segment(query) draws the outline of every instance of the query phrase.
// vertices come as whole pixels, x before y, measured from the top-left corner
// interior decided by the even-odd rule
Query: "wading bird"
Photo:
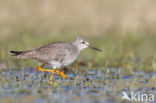
[[[54,73],[55,72],[64,78],[66,79],[70,78],[67,75],[62,72],[58,70],[56,70],[60,68],[61,67],[66,67],[71,64],[79,57],[80,51],[81,51],[86,48],[90,48],[100,52],[102,51],[90,45],[88,41],[85,39],[81,37],[77,37],[75,41],[73,42],[56,42],[45,45],[39,48],[34,50],[22,51],[9,51],[12,53],[18,58],[29,58],[37,60],[43,63],[43,65],[37,67],[37,68],[39,71],[43,71],[52,72],[50,79],[50,81],[52,81]],[[46,64],[50,65],[53,69],[43,69],[43,66]]]

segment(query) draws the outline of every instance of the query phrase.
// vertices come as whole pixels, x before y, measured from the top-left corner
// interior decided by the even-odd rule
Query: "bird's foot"
[[[55,72],[61,76],[62,77],[66,79],[69,79],[69,77],[65,74],[62,72],[58,70],[47,69],[43,69],[43,66],[45,65],[40,65],[42,66],[38,66],[36,71],[41,71],[52,72],[50,79],[51,82],[53,79],[54,72]]]
[[[42,66],[37,66],[36,70],[35,71],[37,74],[39,71],[43,71],[44,69],[43,70],[44,64],[40,65]]]
[[[62,77],[66,79],[69,79],[69,76],[68,76],[62,72],[58,70],[54,71]]]
[[[43,67],[44,65],[40,66],[38,66],[37,69],[39,71],[44,71],[49,72],[53,72],[55,70],[47,69],[43,69]]]
[[[55,70],[47,69],[43,69],[44,64],[40,66],[38,66],[36,71],[41,71],[52,72],[50,79],[51,82],[53,79],[53,77]]]

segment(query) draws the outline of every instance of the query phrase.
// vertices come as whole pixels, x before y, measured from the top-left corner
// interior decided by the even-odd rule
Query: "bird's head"
[[[101,52],[103,50],[100,50],[90,45],[90,43],[88,42],[89,41],[81,37],[77,37],[75,41],[74,42],[74,43],[78,48],[80,51],[86,48],[90,48],[97,51]]]

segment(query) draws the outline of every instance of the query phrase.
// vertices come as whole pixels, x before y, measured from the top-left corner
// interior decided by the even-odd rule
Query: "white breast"
[[[63,62],[61,66],[64,66],[62,67],[67,66],[73,63],[74,61],[75,63],[75,59],[76,61],[79,56],[79,54],[73,56],[70,56],[70,59],[69,57],[67,58],[66,56],[66,58]]]
[[[53,61],[51,61],[50,64],[51,65],[53,69],[60,68],[61,67],[61,63]]]

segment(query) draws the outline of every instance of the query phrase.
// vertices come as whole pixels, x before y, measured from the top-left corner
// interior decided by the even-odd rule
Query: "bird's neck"
[[[75,46],[76,46],[79,51],[81,51],[81,48],[77,45],[79,45],[77,41],[75,41],[71,43]]]

